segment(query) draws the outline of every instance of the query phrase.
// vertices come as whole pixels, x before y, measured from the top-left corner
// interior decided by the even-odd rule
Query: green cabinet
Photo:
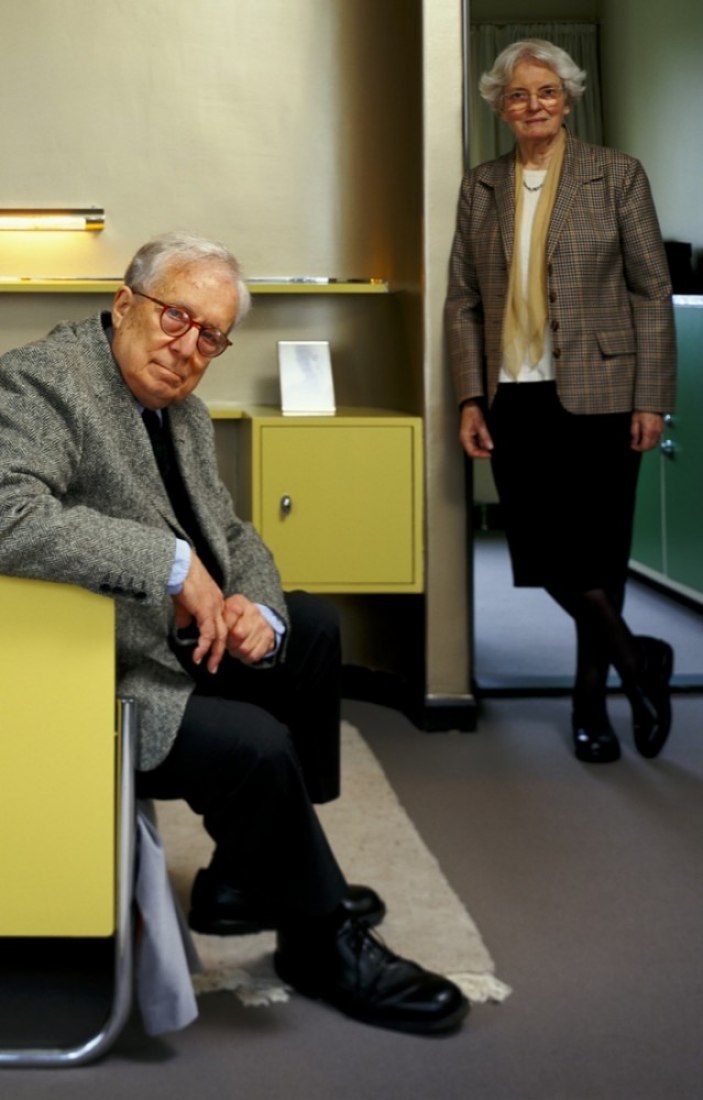
[[[644,455],[638,490],[631,561],[634,569],[692,598],[703,601],[703,510],[701,503],[703,478],[703,296],[674,296],[679,376],[676,412],[666,416],[666,424],[659,450]]]

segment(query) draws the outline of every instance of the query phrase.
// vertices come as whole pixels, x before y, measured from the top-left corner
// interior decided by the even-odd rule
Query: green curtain
[[[468,70],[466,82],[466,105],[468,128],[467,166],[474,166],[510,150],[514,143],[513,135],[506,125],[491,111],[478,92],[478,81],[481,75],[490,68],[498,54],[512,42],[526,38],[544,38],[566,50],[578,66],[587,71],[587,87],[583,97],[572,109],[568,122],[571,132],[586,141],[601,144],[603,135],[597,24],[587,23],[547,22],[543,23],[507,24],[482,23],[470,27]]]

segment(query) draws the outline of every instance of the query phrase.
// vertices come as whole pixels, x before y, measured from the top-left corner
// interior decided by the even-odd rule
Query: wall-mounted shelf
[[[249,283],[249,288],[252,294],[380,294],[388,293],[389,289],[387,281],[378,279],[352,280],[292,278],[279,280],[273,279],[252,279]]]
[[[86,278],[15,277],[1,276],[0,281],[0,293],[90,293],[113,294],[122,284],[122,280],[116,277]]]
[[[211,400],[207,400],[206,402],[210,415],[213,420],[227,420],[240,419],[247,415],[246,411],[244,407],[234,402]]]
[[[253,279],[248,283],[251,294],[315,294],[385,294],[390,290],[386,280],[342,280],[294,279],[276,280]],[[122,284],[120,277],[24,277],[0,276],[0,293],[40,293],[113,294]]]

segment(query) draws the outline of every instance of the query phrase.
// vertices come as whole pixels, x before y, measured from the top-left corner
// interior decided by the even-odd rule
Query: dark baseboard
[[[477,729],[478,707],[477,700],[473,696],[459,697],[451,697],[426,697],[423,702],[423,711],[421,728],[427,732],[446,732],[450,731],[473,732]]]
[[[413,725],[426,732],[446,732],[452,730],[471,732],[476,729],[477,713],[477,702],[472,696],[428,697],[416,685],[424,680],[420,674],[414,684],[402,676],[385,671],[371,670],[360,666],[344,665],[342,672],[342,694],[344,698],[374,703],[392,708],[404,714]]]
[[[573,679],[568,677],[535,678],[527,677],[522,679],[518,678],[512,681],[505,679],[489,679],[474,685],[474,693],[478,701],[485,699],[516,698],[538,698],[570,697],[573,692]],[[671,680],[670,689],[672,695],[699,694],[703,691],[703,675],[675,674]],[[609,696],[622,694],[622,689],[618,679],[608,684],[607,692]]]

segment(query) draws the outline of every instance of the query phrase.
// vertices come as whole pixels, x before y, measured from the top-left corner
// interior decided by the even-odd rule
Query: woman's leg
[[[582,592],[559,588],[547,588],[548,592],[574,620],[577,640],[577,657],[573,704],[573,733],[577,757],[587,762],[613,762],[620,757],[619,743],[607,717],[606,695],[608,670],[613,663],[624,683],[633,681],[637,667],[637,642],[621,615],[624,593],[624,584],[608,590],[599,587]]]
[[[577,667],[574,694],[574,733],[578,757],[594,761],[610,761],[618,758],[617,740],[607,720],[605,699],[608,667],[612,663],[620,677],[623,689],[631,704],[636,748],[645,756],[654,756],[660,751],[668,735],[671,721],[669,685],[673,662],[671,647],[658,639],[634,636],[622,616],[624,584],[610,588],[593,588],[580,592],[551,586],[546,590],[574,619],[577,635]]]
[[[575,621],[579,646],[576,683],[577,695],[588,711],[590,700],[597,706],[600,698],[604,701],[608,667],[611,663],[617,670],[626,692],[631,691],[637,683],[639,668],[639,651],[638,640],[631,632],[622,616],[624,585],[610,588],[594,588],[581,592],[559,587],[547,587],[548,593]]]

